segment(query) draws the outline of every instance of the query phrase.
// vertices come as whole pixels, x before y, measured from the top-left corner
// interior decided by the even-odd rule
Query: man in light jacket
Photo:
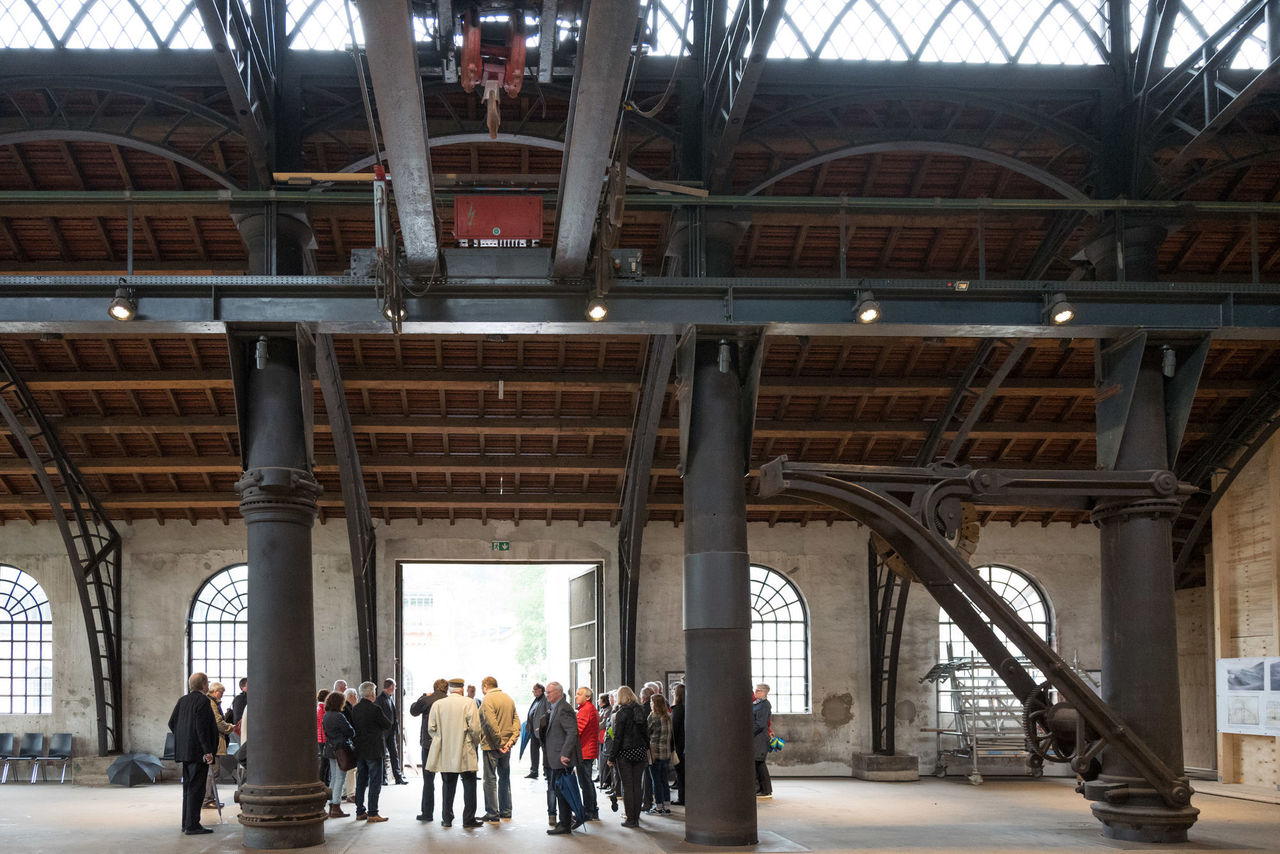
[[[422,717],[420,736],[420,741],[422,752],[423,786],[421,802],[421,811],[415,818],[421,822],[433,822],[435,794],[435,773],[429,770],[427,766],[432,740],[429,732],[430,710],[434,703],[447,697],[448,681],[444,679],[436,679],[433,685],[433,693],[425,693],[410,706],[410,715]]]
[[[448,685],[448,695],[431,706],[428,729],[431,741],[426,770],[442,774],[442,827],[451,827],[454,815],[453,804],[459,776],[463,783],[463,828],[483,827],[483,822],[476,820],[476,772],[478,766],[476,748],[482,737],[479,712],[474,703],[463,696],[464,679],[450,679]]]
[[[481,726],[483,731],[482,752],[484,759],[484,794],[485,810],[484,821],[495,823],[511,818],[510,751],[519,738],[520,727],[514,701],[500,689],[495,677],[487,676],[480,682],[484,697],[480,710]]]

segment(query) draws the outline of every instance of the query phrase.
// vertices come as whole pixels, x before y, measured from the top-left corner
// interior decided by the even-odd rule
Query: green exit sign
[[[510,551],[510,541],[491,541],[491,550],[496,551]]]

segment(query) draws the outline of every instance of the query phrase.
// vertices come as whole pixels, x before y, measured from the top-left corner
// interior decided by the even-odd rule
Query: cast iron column
[[[696,345],[686,465],[683,482],[685,519],[684,620],[688,692],[686,722],[689,757],[686,773],[686,841],[716,845],[751,845],[757,842],[757,830],[752,730],[749,585],[744,475],[744,426],[740,413],[741,381],[736,346],[711,340]]]
[[[304,407],[312,406],[311,396],[302,393],[296,341],[290,337],[255,337],[240,339],[245,373],[243,436],[246,470],[236,485],[246,526],[249,575],[248,675],[253,692],[247,716],[253,734],[246,780],[238,793],[244,846],[258,850],[305,847],[323,843],[328,790],[317,778],[314,727],[315,652],[312,583],[311,533],[321,489],[310,471]],[[278,274],[300,273],[306,246],[295,218],[279,217],[274,233]],[[261,217],[250,216],[239,224],[261,273],[271,251]]]
[[[1100,528],[1102,588],[1101,607],[1104,702],[1177,774],[1183,774],[1183,760],[1172,551],[1172,523],[1179,509],[1177,500],[1144,500],[1100,505],[1092,516]],[[1193,807],[1169,808],[1131,764],[1115,750],[1102,751],[1102,774],[1086,788],[1095,817],[1104,824],[1104,836],[1123,840],[1159,843],[1183,842],[1199,811]],[[1115,470],[1156,470],[1167,469],[1164,391],[1160,348],[1148,348],[1144,355],[1119,448]]]

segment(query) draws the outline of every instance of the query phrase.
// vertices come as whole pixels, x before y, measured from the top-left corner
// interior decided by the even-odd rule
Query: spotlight
[[[608,305],[602,297],[598,296],[590,300],[587,306],[586,313],[587,317],[593,321],[601,321],[608,315]]]
[[[866,324],[878,322],[881,318],[881,307],[871,291],[865,291],[858,294],[855,301],[854,314],[858,322]]]
[[[109,306],[109,313],[111,317],[119,321],[130,321],[136,316],[137,304],[130,290],[126,286],[121,286],[116,289],[114,297]]]
[[[1075,309],[1067,300],[1064,293],[1056,293],[1048,300],[1045,315],[1046,319],[1053,325],[1063,325],[1072,321],[1075,316]]]

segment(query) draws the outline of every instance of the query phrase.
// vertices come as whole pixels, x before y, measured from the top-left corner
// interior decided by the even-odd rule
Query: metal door
[[[571,579],[569,585],[569,644],[570,670],[569,685],[565,687],[569,697],[574,696],[578,687],[587,685],[595,692],[600,690],[602,635],[603,578],[601,568],[599,564],[592,569]]]

